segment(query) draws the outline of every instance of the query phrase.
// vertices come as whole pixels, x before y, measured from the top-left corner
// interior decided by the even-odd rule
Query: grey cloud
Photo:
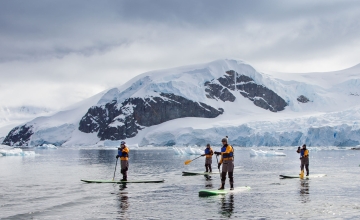
[[[245,38],[253,38],[255,33],[247,33],[245,27],[252,23],[258,23],[264,30],[278,27],[289,28],[293,27],[298,33],[298,39],[285,39],[284,43],[288,42],[287,48],[301,48],[305,45],[326,46],[341,39],[347,39],[351,40],[360,37],[358,21],[360,16],[355,12],[359,10],[360,3],[353,1],[270,1],[265,0],[231,1],[206,0],[192,1],[170,1],[166,0],[150,1],[140,0],[122,1],[22,1],[14,0],[12,1],[2,1],[0,9],[0,61],[5,62],[13,60],[35,60],[54,57],[61,58],[72,53],[82,54],[86,56],[107,51],[124,44],[128,44],[145,39],[153,44],[162,44],[156,39],[149,39],[150,28],[158,35],[166,35],[175,28],[179,29],[178,39],[168,38],[169,42],[177,43],[185,35],[191,36],[194,30],[202,31],[217,35],[225,35],[238,32]],[[298,22],[303,20],[305,24],[296,28]],[[309,35],[316,35],[307,41]],[[255,47],[254,52],[259,50]]]
[[[334,61],[334,54],[341,54],[338,64],[345,60],[354,65],[360,55],[355,48],[360,45],[360,2],[348,0],[293,1],[283,0],[244,0],[240,1],[212,0],[181,1],[177,0],[134,0],[122,1],[108,0],[96,1],[92,0],[78,1],[63,0],[59,1],[37,0],[28,1],[12,0],[0,2],[0,61],[1,93],[5,91],[10,94],[20,87],[18,82],[35,84],[27,92],[30,97],[33,91],[35,97],[44,92],[44,88],[35,90],[42,85],[49,89],[48,97],[65,98],[57,91],[66,91],[69,95],[73,91],[82,96],[79,90],[98,92],[107,87],[122,84],[136,75],[146,71],[209,61],[224,58],[234,58],[248,61],[255,66],[260,63],[271,63],[270,67],[278,66],[277,72],[289,63],[292,65],[291,70],[300,66],[295,63],[323,61],[324,58]],[[9,101],[21,101],[21,94],[15,99],[9,95],[0,98],[9,97]],[[56,85],[60,90],[51,89]],[[79,89],[75,85],[84,85]]]

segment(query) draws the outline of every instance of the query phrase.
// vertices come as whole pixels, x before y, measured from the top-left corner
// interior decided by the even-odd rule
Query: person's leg
[[[219,191],[220,189],[224,189],[226,179],[226,175],[228,171],[228,164],[224,162],[223,162],[222,166],[221,181],[221,188],[220,186]]]
[[[204,172],[208,172],[208,164],[205,164],[206,171]]]
[[[121,167],[120,172],[122,175],[122,179],[119,181],[123,181],[124,179],[124,172],[125,172],[124,168],[124,164],[122,160],[120,160],[120,165]]]
[[[305,167],[307,173],[306,176],[309,176],[309,164],[306,164]]]
[[[233,176],[234,164],[232,160],[230,163],[229,161],[228,169],[228,173],[230,186],[230,190],[232,190],[234,187],[234,183]]]
[[[305,162],[304,164],[303,160],[301,160],[301,166],[300,164],[301,171],[304,171]]]
[[[229,181],[230,185],[230,186],[231,191],[234,187],[233,186],[234,181],[233,183],[233,172],[228,172]]]
[[[307,157],[305,161],[305,166],[307,174],[306,174],[308,177],[309,173],[309,158]]]
[[[211,168],[212,164],[212,158],[208,158],[208,162],[209,166],[208,164],[209,168],[209,172],[212,172],[212,166]]]
[[[121,172],[123,176],[122,182],[123,181],[127,181],[127,177],[128,165],[128,161],[126,160],[122,160],[121,163]]]
[[[224,189],[226,178],[226,172],[222,172],[221,175],[221,187],[218,189],[220,190]]]

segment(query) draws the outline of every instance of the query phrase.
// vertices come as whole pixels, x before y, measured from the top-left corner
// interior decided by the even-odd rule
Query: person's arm
[[[232,152],[232,148],[229,144],[226,149],[226,151],[221,153],[223,155],[228,155]]]
[[[129,152],[129,148],[126,147],[121,151],[128,154]]]
[[[121,156],[119,155],[121,151],[121,148],[118,148],[118,152],[116,156],[117,159]]]

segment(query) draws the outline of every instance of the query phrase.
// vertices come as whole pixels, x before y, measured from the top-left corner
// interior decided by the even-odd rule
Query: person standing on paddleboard
[[[203,154],[201,155],[206,157],[205,160],[205,165],[206,171],[204,172],[210,172],[211,174],[212,170],[212,166],[211,168],[212,162],[213,151],[212,149],[210,145],[211,144],[208,144],[206,145],[205,154]]]
[[[306,148],[306,144],[305,143],[302,147],[302,149],[301,150],[299,146],[296,153],[300,153],[300,157],[301,163],[300,167],[301,169],[301,173],[300,175],[304,173],[304,166],[305,168],[307,173],[306,176],[309,176],[309,152]]]
[[[223,138],[222,141],[223,147],[221,148],[221,152],[215,152],[216,155],[221,155],[221,158],[219,163],[218,164],[218,170],[222,164],[221,183],[221,187],[218,189],[220,190],[224,189],[226,178],[226,174],[228,173],[229,180],[230,184],[230,190],[234,189],[233,183],[234,184],[233,178],[234,162],[234,150],[232,146],[228,144],[227,138]]]
[[[123,178],[119,181],[127,181],[127,173],[129,166],[128,160],[129,158],[128,153],[129,155],[129,149],[124,141],[121,141],[120,149],[119,147],[118,150],[118,155],[116,155],[117,160],[120,156],[121,168],[121,173],[123,176]]]

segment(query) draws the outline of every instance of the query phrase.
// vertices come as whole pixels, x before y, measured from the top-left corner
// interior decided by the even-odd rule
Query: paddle
[[[113,179],[112,180],[114,181],[116,170],[118,158],[116,158],[116,163],[114,173]]]
[[[220,170],[219,166],[218,168],[220,175],[220,180],[222,176],[222,175],[220,171]],[[216,155],[217,163],[218,164],[219,163],[218,160],[218,155]]]
[[[304,170],[301,170],[300,177],[301,179],[304,178]]]
[[[201,154],[200,156],[195,158],[196,159],[190,160],[185,161],[185,165],[187,165],[191,163],[192,161],[197,159],[203,156]]]

